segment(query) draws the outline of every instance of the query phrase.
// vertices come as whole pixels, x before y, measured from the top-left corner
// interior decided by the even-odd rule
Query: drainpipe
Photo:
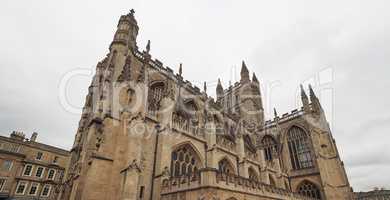
[[[161,128],[160,124],[156,124],[155,128],[156,130],[156,137],[154,153],[153,163],[152,178],[151,187],[151,191],[150,200],[153,200],[154,188],[154,182],[156,167],[157,147],[158,149],[159,138],[160,128]]]

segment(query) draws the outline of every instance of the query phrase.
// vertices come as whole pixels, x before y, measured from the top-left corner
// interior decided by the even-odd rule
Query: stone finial
[[[204,91],[206,94],[207,90],[207,86],[205,81],[204,83]]]
[[[307,95],[306,94],[302,84],[300,84],[301,96],[301,100],[304,108],[307,108],[308,104],[309,104]]]
[[[274,113],[274,117],[277,118],[278,116],[276,109],[276,108],[273,109]]]
[[[180,63],[179,70],[179,75],[182,76],[182,63]]]
[[[259,82],[255,74],[256,73],[253,73],[252,80],[253,82],[258,83],[259,83]]]
[[[149,53],[150,51],[150,44],[151,46],[150,41],[149,39],[146,46],[146,52]]]
[[[135,12],[135,10],[134,9],[130,9],[129,14],[129,15],[134,16]]]
[[[246,82],[250,80],[249,77],[249,72],[246,65],[244,61],[242,61],[241,74],[240,72],[241,76],[241,82]]]
[[[316,97],[316,96],[312,87],[310,83],[309,85],[309,89],[310,95],[311,98]]]

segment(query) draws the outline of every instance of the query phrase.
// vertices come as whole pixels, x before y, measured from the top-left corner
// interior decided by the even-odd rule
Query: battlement
[[[271,120],[267,120],[265,123],[265,127],[263,128],[269,128],[276,125],[276,123],[280,123],[294,119],[303,115],[304,113],[303,107],[302,106],[300,110],[296,109],[293,110],[289,113],[283,113],[281,117],[277,116],[277,117]]]

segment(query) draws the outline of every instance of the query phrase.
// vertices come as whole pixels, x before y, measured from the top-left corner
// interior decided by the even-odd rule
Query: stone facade
[[[20,132],[12,132],[10,137],[0,136],[0,199],[21,199],[25,200],[34,199],[43,199],[52,200],[60,198],[63,179],[69,159],[70,154],[68,151],[44,144],[37,142],[37,133],[33,133],[30,139],[25,138],[24,134]]]
[[[365,192],[355,192],[354,195],[354,199],[359,200],[390,200],[390,190],[382,189],[376,189],[371,191]]]
[[[351,199],[352,194],[343,165],[320,103],[311,86],[309,97],[302,86],[302,107],[279,117],[275,110],[275,117],[271,120],[265,120],[259,81],[254,73],[251,78],[245,63],[242,63],[241,80],[225,89],[219,80],[216,92],[218,96],[214,99],[207,95],[207,85],[201,90],[182,77],[182,64],[177,73],[150,55],[150,41],[143,52],[138,49],[136,41],[139,28],[133,10],[129,14],[121,16],[107,56],[97,64],[96,73],[92,81],[71,152],[71,159],[66,184],[64,199],[77,200],[131,200],[138,199],[159,200],[184,199],[188,200],[283,199]]]

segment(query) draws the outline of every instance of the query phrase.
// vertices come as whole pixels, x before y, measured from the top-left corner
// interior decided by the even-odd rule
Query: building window
[[[311,154],[309,139],[307,135],[304,130],[298,127],[294,126],[288,131],[288,145],[292,167],[294,169],[300,169],[309,168],[314,166]]]
[[[23,173],[24,176],[31,176],[33,167],[31,164],[29,164],[25,166]]]
[[[273,154],[274,156],[276,154],[276,150],[277,148],[275,140],[270,136],[265,136],[262,140],[262,142],[261,142],[263,146],[265,159],[267,161],[272,161],[273,159]]]
[[[19,182],[15,193],[17,195],[24,195],[27,185],[27,182]]]
[[[53,169],[49,169],[47,179],[50,180],[54,180],[55,175],[56,171]]]
[[[43,172],[44,172],[44,168],[42,167],[38,167],[36,171],[36,172],[35,176],[41,178],[42,178]]]
[[[41,196],[46,197],[48,197],[50,194],[51,189],[51,185],[45,185],[42,190]]]
[[[297,192],[302,195],[305,196],[316,199],[321,199],[321,197],[320,190],[312,183],[308,181],[303,181],[299,186]]]
[[[142,199],[143,199],[144,195],[144,186],[141,186],[140,189],[139,198]]]
[[[31,183],[30,189],[28,193],[28,195],[34,196],[37,195],[38,191],[39,184],[37,183],[33,183],[32,185]]]
[[[1,178],[0,181],[0,193],[2,191],[6,183],[6,179],[5,178]]]
[[[220,173],[229,174],[233,174],[234,172],[233,168],[229,161],[225,158],[221,160],[218,163],[218,169]]]
[[[2,171],[11,171],[13,163],[11,160],[4,160],[2,166]]]
[[[58,156],[55,156],[53,160],[53,162],[55,165],[58,161]]]
[[[42,160],[43,156],[43,153],[41,152],[37,152],[36,159],[37,160]]]
[[[182,146],[176,150],[172,152],[171,159],[171,175],[177,177],[187,175],[196,174],[198,170],[200,162],[195,152],[190,145],[187,144]]]
[[[150,114],[155,115],[158,110],[159,110],[160,102],[163,97],[164,87],[164,83],[160,82],[156,83],[154,83],[154,84],[150,86],[150,88],[148,96],[148,110]]]

